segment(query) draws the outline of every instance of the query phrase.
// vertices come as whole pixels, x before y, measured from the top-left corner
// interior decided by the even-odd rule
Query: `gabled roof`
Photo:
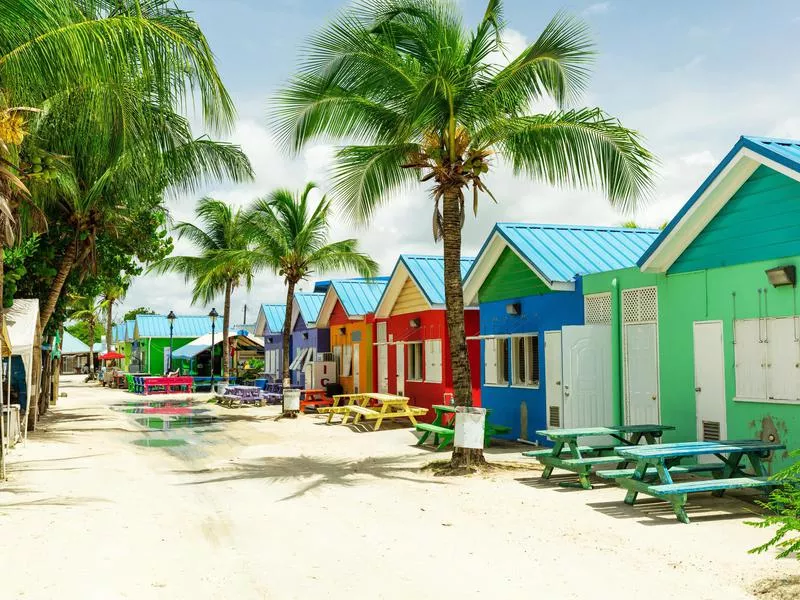
[[[444,260],[442,256],[437,256],[402,254],[398,259],[390,279],[375,311],[377,317],[388,317],[406,281],[410,278],[415,284],[432,308],[443,308],[445,304],[444,277]],[[462,257],[460,265],[462,281],[469,270],[475,259],[471,257]]]
[[[465,303],[472,304],[477,298],[478,292],[505,248],[512,250],[552,291],[572,291],[577,277],[594,273],[632,267],[659,234],[659,230],[633,228],[520,223],[498,223],[494,227],[465,278],[464,289]]]
[[[61,349],[62,355],[89,354],[89,347],[79,339],[64,329]]]
[[[128,341],[133,340],[134,336],[136,322],[135,319],[126,321],[126,335],[125,340]]]
[[[178,315],[174,321],[173,338],[189,338],[194,339],[211,332],[211,320],[207,315],[195,316]],[[165,315],[145,315],[141,314],[136,316],[135,330],[138,338],[170,338],[170,325]],[[221,330],[223,318],[220,314],[217,320],[216,328]]]
[[[302,317],[307,327],[311,328],[315,327],[325,297],[325,293],[303,292],[299,292],[294,294],[294,300],[291,324],[291,330],[294,330],[298,315]]]
[[[214,341],[215,346],[222,343],[222,337],[218,331],[216,337],[209,334],[205,334],[177,349],[172,354],[173,358],[188,359],[193,358],[202,352],[209,349]],[[228,338],[236,338],[235,343],[239,344],[244,347],[263,350],[263,343],[251,335],[240,334],[237,330],[233,329],[228,332]]]
[[[126,339],[126,335],[127,327],[126,323],[120,323],[122,324],[117,324],[113,326],[113,342],[123,341]]]
[[[269,333],[282,333],[285,316],[286,306],[285,304],[262,304],[257,318],[254,331],[255,335],[263,337]]]
[[[667,271],[760,165],[764,165],[795,180],[800,181],[800,140],[742,136],[733,147],[669,223],[649,249],[643,255],[638,262],[643,271],[663,273]]]
[[[366,315],[374,312],[389,281],[389,277],[378,277],[371,279],[359,279],[333,280],[324,299],[317,324],[318,327],[328,327],[328,321],[337,301],[339,301],[348,317],[353,320],[361,319]]]

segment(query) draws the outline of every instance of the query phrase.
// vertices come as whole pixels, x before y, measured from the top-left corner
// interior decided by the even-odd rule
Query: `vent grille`
[[[318,352],[315,361],[320,362],[334,362],[334,353],[330,352]]]
[[[623,323],[652,323],[657,321],[658,313],[657,287],[646,287],[623,290],[622,301]]]
[[[549,426],[554,427],[560,427],[560,407],[556,406],[549,406]]]
[[[720,422],[714,421],[705,421],[705,419],[702,423],[703,437],[703,441],[720,441]]]
[[[611,293],[600,293],[598,294],[592,294],[584,296],[584,318],[586,324],[611,324]]]

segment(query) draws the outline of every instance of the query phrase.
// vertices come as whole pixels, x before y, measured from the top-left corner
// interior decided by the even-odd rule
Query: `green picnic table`
[[[553,448],[523,452],[523,456],[536,458],[545,468],[542,474],[542,479],[549,479],[555,467],[576,473],[580,483],[563,482],[559,484],[568,487],[579,485],[584,489],[592,489],[589,477],[593,466],[616,463],[619,469],[623,468],[629,461],[615,454],[615,449],[620,446],[637,446],[643,438],[647,444],[655,444],[665,430],[674,430],[674,426],[654,424],[629,425],[563,429],[538,430],[537,434],[546,437],[554,443]],[[598,446],[578,445],[578,438],[593,436],[609,436],[620,443]]]
[[[722,496],[727,489],[761,488],[767,491],[779,485],[768,477],[762,461],[774,450],[785,449],[785,445],[757,440],[735,440],[716,442],[695,442],[664,444],[636,447],[617,447],[616,452],[620,457],[635,463],[635,467],[619,474],[600,474],[608,478],[615,478],[618,484],[627,490],[625,503],[633,506],[639,493],[644,493],[670,502],[679,521],[689,523],[685,508],[688,493],[711,491],[714,496]],[[708,472],[714,475],[713,479],[674,482],[671,475],[688,472]],[[722,462],[683,466],[679,464],[682,459],[714,455]],[[745,472],[743,462],[746,457],[753,471],[752,475]]]
[[[417,423],[415,428],[423,433],[416,445],[423,445],[432,433],[434,436],[434,445],[438,451],[443,450],[449,445],[453,443],[455,431],[454,426],[456,407],[451,405],[432,405],[436,415],[433,423]],[[491,437],[510,432],[512,428],[505,426],[492,424],[489,420],[491,409],[486,409],[486,416],[484,438],[484,446],[489,448]]]

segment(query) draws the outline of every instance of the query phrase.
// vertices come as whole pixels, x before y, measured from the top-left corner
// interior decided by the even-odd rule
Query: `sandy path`
[[[62,399],[25,446],[15,452],[9,482],[0,489],[0,554],[6,575],[0,585],[0,598],[162,599],[273,598],[406,598],[475,597],[603,598],[638,590],[650,600],[682,598],[735,600],[754,597],[748,592],[759,578],[800,576],[798,564],[745,553],[766,535],[742,524],[754,507],[734,499],[697,498],[690,509],[691,526],[679,525],[666,504],[644,501],[634,509],[623,505],[620,489],[603,485],[588,493],[541,483],[535,471],[510,471],[487,477],[442,479],[415,470],[433,456],[413,446],[413,433],[399,429],[362,434],[339,426],[326,426],[310,415],[294,421],[272,422],[275,407],[213,411],[220,419],[212,426],[151,432],[135,420],[144,416],[111,410],[108,406],[137,399],[128,393],[85,386],[67,376]],[[492,460],[519,460],[519,447],[493,448]]]

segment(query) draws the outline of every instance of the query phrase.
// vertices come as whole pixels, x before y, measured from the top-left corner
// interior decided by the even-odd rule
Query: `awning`
[[[313,362],[315,353],[315,348],[311,347],[298,349],[298,353],[290,365],[290,370],[295,370],[300,371],[304,370],[305,366],[310,363]]]
[[[212,341],[212,334],[209,333],[200,337],[185,345],[173,351],[172,356],[175,359],[190,359],[195,357],[206,350],[210,349]],[[241,335],[235,331],[230,330],[228,334],[228,338],[241,338],[247,341],[248,345],[254,346],[263,350],[263,344],[256,338],[250,335]],[[224,338],[218,333],[214,333],[214,345],[222,344]]]
[[[467,341],[476,340],[485,340],[503,338],[523,337],[536,336],[540,334],[537,330],[532,332],[524,332],[506,333],[484,334],[476,336],[467,336]]]

